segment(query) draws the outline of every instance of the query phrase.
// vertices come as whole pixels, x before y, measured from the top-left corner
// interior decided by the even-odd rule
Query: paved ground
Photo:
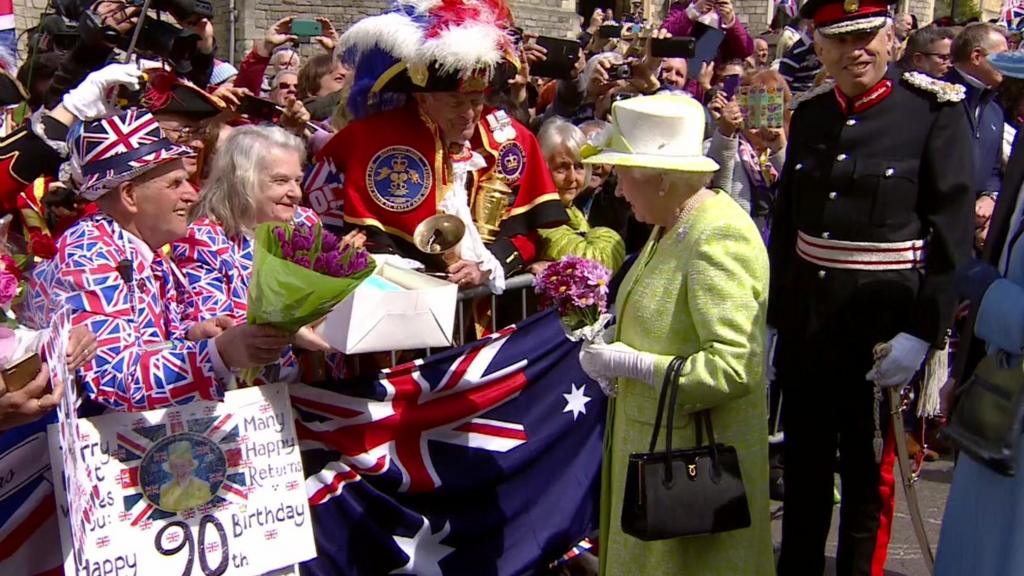
[[[914,533],[908,512],[900,478],[897,471],[897,497],[892,538],[889,546],[886,576],[928,576]],[[930,542],[934,551],[937,544],[946,500],[952,476],[953,464],[949,458],[926,464],[915,486]],[[833,565],[836,548],[836,534],[838,522],[838,507],[833,515],[832,528],[826,550],[828,557],[828,567],[826,574],[835,574]],[[781,537],[781,520],[775,520],[772,527],[774,540],[778,542]],[[779,505],[773,501],[773,506]]]

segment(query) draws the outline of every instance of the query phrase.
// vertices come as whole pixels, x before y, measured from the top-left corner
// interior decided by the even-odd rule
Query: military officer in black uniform
[[[889,410],[881,401],[883,388],[907,385],[922,365],[929,349],[942,348],[955,306],[952,281],[955,268],[970,258],[973,206],[971,144],[963,136],[968,127],[957,102],[964,97],[961,88],[913,72],[902,74],[887,65],[893,36],[889,0],[809,0],[800,13],[816,23],[814,48],[833,80],[797,98],[771,239],[771,286],[768,323],[779,331],[774,364],[784,391],[785,493],[780,575],[820,576],[824,569],[824,549],[833,507],[833,485],[837,450],[841,497],[837,574],[882,574],[894,502],[894,438],[888,430]],[[880,343],[887,354],[876,359],[874,351]]]

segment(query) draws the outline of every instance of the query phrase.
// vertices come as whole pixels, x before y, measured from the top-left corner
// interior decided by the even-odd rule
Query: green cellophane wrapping
[[[567,224],[549,229],[542,229],[538,231],[540,238],[540,259],[545,260],[556,261],[568,255],[577,256],[598,262],[610,270],[613,275],[625,260],[625,247],[622,238],[612,229],[604,227],[591,227],[583,214],[578,208],[572,206],[567,209],[569,220]]]
[[[294,333],[304,326],[321,318],[356,289],[362,281],[373,273],[374,263],[371,258],[367,268],[353,276],[341,278],[327,276],[293,263],[282,258],[280,245],[274,234],[275,228],[285,228],[290,240],[293,229],[291,225],[279,223],[266,223],[258,226],[254,235],[252,276],[249,283],[247,320],[250,324],[269,325]],[[315,239],[309,260],[314,261],[320,252],[321,228],[318,224],[314,230]]]

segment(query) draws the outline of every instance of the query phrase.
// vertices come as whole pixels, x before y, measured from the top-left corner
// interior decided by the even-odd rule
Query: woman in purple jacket
[[[716,59],[719,63],[735,59],[742,60],[753,54],[753,41],[744,26],[736,16],[731,0],[683,0],[672,3],[661,27],[674,36],[690,36],[695,22],[700,22],[723,31],[725,35]]]

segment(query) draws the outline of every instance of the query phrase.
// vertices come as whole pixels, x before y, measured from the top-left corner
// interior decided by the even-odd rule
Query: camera
[[[208,19],[212,19],[213,15],[213,8],[210,0],[153,0],[149,6],[153,9],[169,13],[179,22],[185,22],[194,19],[204,18]],[[144,4],[144,0],[128,0],[129,5],[136,6],[141,8]]]
[[[616,65],[607,71],[608,75],[609,81],[624,80],[629,80],[632,76],[632,71],[629,64],[624,63]]]
[[[191,59],[195,55],[199,39],[197,35],[172,24],[143,14],[136,49],[144,55],[169,60],[179,74],[191,71]],[[133,33],[122,34],[112,28],[104,25],[101,19],[91,8],[96,0],[52,0],[58,16],[64,21],[77,22],[79,35],[88,43],[104,43],[126,51],[130,45]],[[213,9],[210,0],[151,0],[150,7],[155,10],[170,13],[177,22],[188,22],[201,18],[213,18]],[[142,7],[144,0],[127,0],[127,6]]]
[[[170,62],[178,73],[185,74],[191,70],[191,61],[197,50],[199,38],[195,33],[189,32],[175,25],[146,15],[142,21],[136,47],[137,52],[145,56],[165,59]],[[133,34],[122,34],[111,28],[103,25],[98,15],[91,11],[86,11],[80,16],[79,29],[82,37],[88,42],[101,42],[125,50],[129,48]]]
[[[40,16],[40,21],[38,25],[28,31],[28,45],[32,53],[53,51],[60,52],[66,52],[72,49],[78,41],[79,35],[77,22],[69,22],[57,14],[45,13]]]
[[[152,0],[149,8],[169,13],[179,22],[185,22],[195,18],[213,18],[213,8],[210,0]],[[73,21],[79,20],[83,14],[89,11],[95,0],[53,0],[53,4],[57,12],[63,17]],[[141,7],[144,5],[144,0],[127,0],[127,6]]]

